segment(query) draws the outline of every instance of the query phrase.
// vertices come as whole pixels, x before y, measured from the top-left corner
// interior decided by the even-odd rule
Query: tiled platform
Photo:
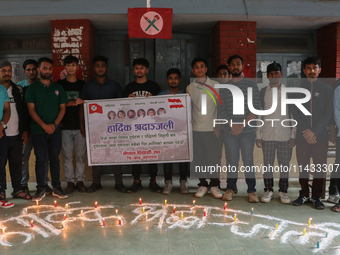
[[[105,176],[104,189],[91,194],[86,194],[75,192],[66,200],[57,199],[58,207],[54,207],[54,197],[46,196],[37,207],[32,201],[14,200],[16,207],[0,210],[0,227],[6,227],[5,234],[1,235],[0,228],[0,254],[101,254],[239,254],[334,254],[340,254],[340,215],[331,211],[331,204],[326,203],[326,209],[322,211],[315,210],[310,204],[299,207],[279,204],[277,196],[268,204],[251,204],[247,202],[246,186],[243,179],[238,184],[239,193],[229,202],[224,212],[224,201],[215,199],[209,194],[200,199],[194,198],[198,180],[189,180],[191,195],[180,195],[178,188],[178,181],[173,181],[177,186],[170,196],[152,193],[146,188],[135,194],[121,194],[113,189],[113,178]],[[299,188],[297,180],[291,180],[289,194],[293,200],[297,197]],[[258,180],[257,188],[259,196],[263,194],[263,180]],[[132,178],[123,178],[127,187],[131,184]],[[61,229],[64,214],[67,214],[65,227]],[[122,226],[118,226],[118,217],[122,218]],[[311,226],[308,227],[308,218],[313,218]],[[102,218],[105,218],[106,227],[102,227]],[[196,199],[196,206],[192,208],[192,201]],[[95,201],[98,201],[98,208],[94,209]],[[65,209],[65,203],[69,203],[69,210]],[[176,213],[173,214],[173,205],[176,205]],[[142,183],[147,187],[147,178]],[[139,198],[142,198],[142,206],[139,205]],[[34,183],[30,183],[30,188],[34,189]],[[33,218],[33,229],[29,226]],[[167,208],[163,205],[167,198]],[[234,223],[234,213],[238,219]],[[141,210],[145,206],[145,215]],[[251,215],[252,206],[255,214]],[[207,216],[203,217],[205,208]],[[119,214],[116,218],[116,208]],[[183,220],[180,219],[183,210]],[[306,235],[302,236],[305,228]]]

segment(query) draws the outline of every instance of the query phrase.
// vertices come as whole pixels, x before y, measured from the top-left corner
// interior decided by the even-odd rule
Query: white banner
[[[88,159],[89,166],[98,165],[112,165],[173,162],[187,162],[192,161],[192,139],[191,116],[191,103],[189,94],[182,94],[178,95],[154,96],[146,98],[132,98],[97,100],[91,100],[85,101],[84,109]]]

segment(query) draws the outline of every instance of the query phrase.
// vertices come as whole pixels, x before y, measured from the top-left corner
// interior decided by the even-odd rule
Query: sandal
[[[337,203],[337,204],[333,206],[332,211],[336,212],[340,212],[340,203]]]
[[[21,190],[15,193],[14,192],[12,193],[11,194],[13,198],[18,198],[27,200],[31,200],[32,199],[32,195],[31,197],[30,193],[26,193],[25,191]]]

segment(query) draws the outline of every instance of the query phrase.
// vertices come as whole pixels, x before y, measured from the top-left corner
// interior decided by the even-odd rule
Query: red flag
[[[89,114],[98,113],[102,114],[103,113],[102,106],[99,105],[95,103],[91,104],[89,104]]]
[[[129,35],[130,38],[148,38],[153,39],[157,38],[164,39],[172,39],[172,8],[129,8],[128,11]]]

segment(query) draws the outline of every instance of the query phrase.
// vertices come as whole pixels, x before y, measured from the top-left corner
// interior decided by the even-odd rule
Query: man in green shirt
[[[50,169],[53,188],[52,195],[61,198],[67,198],[60,185],[60,167],[59,156],[61,148],[61,132],[59,125],[65,113],[67,100],[66,94],[62,86],[58,83],[54,83],[51,79],[53,72],[53,61],[49,58],[40,58],[38,61],[38,72],[40,75],[40,80],[30,85],[27,90],[25,98],[31,118],[31,131],[36,159],[36,168],[37,190],[32,200],[35,201],[40,201],[45,195],[45,164],[47,157],[50,163]]]

